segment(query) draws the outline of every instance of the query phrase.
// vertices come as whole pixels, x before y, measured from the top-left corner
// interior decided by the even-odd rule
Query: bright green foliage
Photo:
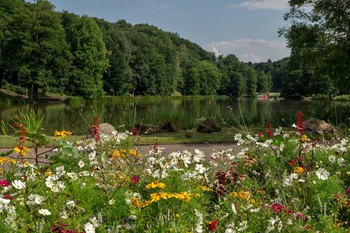
[[[69,94],[81,96],[88,99],[94,99],[103,95],[103,85],[102,80],[103,74],[106,70],[108,63],[107,52],[103,38],[102,32],[95,21],[87,16],[79,17],[75,15],[67,13],[62,14],[63,24],[67,34],[67,41],[70,47],[73,57],[72,69],[70,79],[70,85],[67,87]]]
[[[299,63],[298,69],[302,70],[302,72],[312,74],[312,76],[304,77],[310,80],[306,82],[311,82],[316,86],[322,86],[321,89],[310,88],[306,93],[309,94],[326,94],[331,95],[336,93],[338,88],[340,93],[348,93],[350,85],[349,74],[350,61],[349,56],[350,17],[349,14],[350,3],[346,0],[326,1],[328,0],[290,0],[291,9],[285,16],[285,20],[290,20],[292,23],[290,27],[281,29],[280,33],[286,37],[292,50],[292,57],[295,57]],[[286,83],[290,87],[290,83]]]
[[[120,21],[115,24],[108,23],[102,20],[95,19],[104,32],[104,39],[108,53],[109,65],[106,73],[104,73],[103,81],[104,83],[104,89],[108,94],[115,95],[124,95],[133,93],[132,70],[129,65],[131,58],[131,46],[123,30],[123,27],[132,27],[124,21]]]
[[[243,73],[244,78],[245,76],[246,82],[247,90],[246,94],[250,97],[256,97],[257,82],[257,78],[256,73],[253,68],[252,68],[248,66],[244,68]]]
[[[0,4],[0,85],[19,93],[27,92],[32,100],[38,97],[39,92],[43,93],[48,92],[61,93],[82,97],[86,99],[95,99],[106,93],[110,95],[152,95],[169,96],[176,92],[185,95],[192,93],[200,95],[213,95],[217,94],[235,96],[244,95],[254,97],[257,89],[267,91],[271,88],[266,76],[262,75],[258,77],[255,71],[248,64],[241,62],[233,55],[215,57],[214,53],[206,51],[198,45],[180,37],[178,34],[166,32],[154,26],[146,24],[131,25],[124,20],[113,23],[104,20],[85,16],[81,17],[67,12],[53,12],[53,6],[47,0],[38,0],[33,3],[20,0],[4,0]],[[281,82],[280,74],[277,81]]]
[[[7,25],[7,31],[5,31],[4,49],[3,53],[6,54],[7,59],[4,72],[8,81],[15,84],[27,87],[29,99],[33,100],[37,98],[39,88],[44,90],[51,86],[62,90],[62,86],[66,83],[67,77],[67,68],[70,62],[70,55],[67,44],[65,40],[65,33],[61,25],[57,13],[53,12],[53,6],[47,1],[39,1],[35,4],[25,4],[23,8],[16,8],[12,16],[8,20]]]
[[[196,67],[191,67],[185,72],[184,76],[185,82],[184,91],[183,91],[185,95],[199,95],[200,91],[200,78],[199,73]]]
[[[272,86],[271,74],[266,74],[265,72],[260,70],[260,71],[257,72],[257,92],[263,93],[267,93],[271,90]]]
[[[215,95],[220,87],[221,83],[221,74],[219,70],[216,65],[210,62],[206,61],[202,61],[201,63],[200,78],[201,82],[200,83],[201,87],[201,91],[200,94],[203,95]]]
[[[256,80],[255,71],[245,64],[240,62],[236,56],[232,55],[228,55],[227,57],[219,57],[218,65],[223,75],[223,79],[221,88],[221,92],[226,93],[232,96],[237,97],[247,94],[247,95],[254,96],[252,94],[256,88]],[[246,92],[248,91],[247,87],[248,79],[251,88],[251,92]]]

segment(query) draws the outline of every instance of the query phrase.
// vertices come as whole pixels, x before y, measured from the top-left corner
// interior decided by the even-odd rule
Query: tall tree
[[[328,76],[329,80],[333,80],[335,85],[341,93],[349,93],[350,87],[350,49],[350,16],[349,12],[350,6],[350,1],[346,0],[336,0],[332,1],[326,0],[290,0],[289,2],[291,7],[290,11],[285,15],[285,19],[291,21],[291,26],[280,29],[280,34],[287,38],[289,46],[292,50],[292,56],[296,56],[300,61],[300,69],[306,69],[310,73],[315,73],[318,78]],[[329,90],[330,85],[326,88],[322,88],[322,90]],[[316,74],[322,69],[322,74]]]
[[[103,39],[103,35],[101,30],[97,24],[93,19],[86,16],[81,17],[65,12],[62,15],[63,24],[66,31],[68,41],[73,57],[72,69],[70,77],[70,84],[67,91],[71,94],[81,96],[88,99],[94,99],[104,94],[102,79],[108,65],[108,54]]]
[[[67,44],[65,40],[65,33],[60,23],[59,16],[53,11],[54,7],[47,1],[43,0],[39,0],[34,4],[26,3],[23,8],[16,8],[13,15],[8,21],[6,34],[4,44],[4,53],[7,54],[8,64],[6,72],[11,81],[20,85],[27,87],[29,91],[28,94],[30,100],[34,100],[38,98],[39,87],[44,90],[54,86],[62,91],[65,84],[70,60],[70,55]]]
[[[109,53],[109,65],[103,79],[104,84],[104,88],[108,94],[117,95],[123,95],[132,94],[133,90],[132,75],[132,70],[129,65],[131,57],[131,46],[126,36],[123,28],[132,26],[124,21],[119,21],[115,24],[104,21],[105,20],[95,19],[101,28],[103,28],[104,40],[107,49]]]
[[[207,61],[201,61],[200,65],[201,65],[200,75],[201,93],[203,95],[215,95],[219,89],[221,84],[221,74],[219,70],[215,64]]]
[[[185,84],[183,93],[186,95],[199,95],[200,93],[200,79],[198,70],[196,67],[192,66],[187,70],[185,71],[184,76],[185,80]]]
[[[258,71],[257,72],[257,91],[261,93],[266,93],[270,92],[272,85],[271,75],[268,73],[267,75],[264,71],[260,70]]]
[[[247,96],[252,97],[256,97],[257,93],[256,94],[257,86],[257,77],[255,71],[251,66],[245,65],[243,67],[243,72],[242,72],[244,77],[246,81],[246,92]]]
[[[5,55],[3,51],[4,51],[5,41],[5,36],[8,26],[7,24],[9,20],[13,15],[15,13],[15,9],[18,9],[24,5],[24,1],[22,0],[2,0],[0,3],[0,87],[2,87],[3,82],[5,78],[6,77],[7,77],[6,71],[7,69],[5,68],[7,64],[6,61],[7,60]]]

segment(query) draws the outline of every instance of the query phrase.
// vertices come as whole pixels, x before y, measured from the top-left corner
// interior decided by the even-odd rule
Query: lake
[[[238,128],[245,126],[252,128],[264,128],[267,121],[271,122],[274,128],[284,124],[288,127],[295,122],[295,118],[297,111],[301,111],[305,114],[305,118],[312,116],[316,118],[325,120],[335,125],[348,124],[348,119],[350,111],[350,104],[346,102],[312,101],[297,101],[272,99],[268,100],[248,99],[233,99],[226,97],[138,97],[134,98],[130,97],[105,97],[100,100],[85,104],[78,104],[68,105],[63,103],[57,104],[44,104],[40,103],[32,105],[28,104],[4,107],[1,107],[0,114],[1,120],[8,123],[14,115],[18,114],[18,110],[27,111],[32,108],[39,115],[44,117],[42,132],[52,136],[54,130],[68,130],[72,131],[76,134],[82,134],[86,133],[95,116],[99,117],[99,122],[107,122],[113,125],[118,129],[123,130],[131,130],[134,123],[150,124],[157,125],[167,120],[171,121],[183,129],[189,129],[195,127],[198,119],[203,118],[214,118],[221,126],[234,127]]]

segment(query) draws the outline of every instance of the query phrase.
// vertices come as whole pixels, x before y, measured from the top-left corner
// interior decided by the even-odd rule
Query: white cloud
[[[250,10],[268,9],[271,10],[284,10],[289,8],[288,0],[248,0],[238,4],[233,4],[227,7],[228,8],[242,8]]]
[[[213,42],[202,47],[209,51],[213,52],[217,55],[225,55],[233,54],[237,56],[241,61],[248,62],[256,63],[261,62],[265,62],[269,59],[276,61],[286,57],[290,56],[290,49],[286,47],[286,43],[282,41],[270,41],[259,39],[237,39],[239,40],[217,42]]]

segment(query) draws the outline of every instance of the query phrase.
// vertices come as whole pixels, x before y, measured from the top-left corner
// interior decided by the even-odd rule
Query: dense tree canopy
[[[287,95],[291,92],[297,93],[302,95],[307,94],[328,94],[330,95],[340,93],[349,94],[350,88],[350,18],[350,1],[346,0],[336,0],[332,1],[326,0],[290,0],[291,9],[285,16],[285,20],[290,20],[292,26],[281,29],[279,32],[287,38],[289,46],[292,50],[291,59],[292,63],[289,67],[290,71],[286,78],[286,82],[287,88],[291,91],[286,91]],[[295,89],[303,86],[306,82],[308,88]],[[294,83],[293,79],[297,80]]]
[[[264,63],[253,65],[242,62],[234,55],[216,57],[214,53],[206,51],[198,45],[182,38],[176,33],[166,32],[154,26],[146,24],[140,24],[132,25],[123,20],[114,23],[99,19],[86,16],[80,16],[67,12],[55,12],[52,4],[45,0],[39,0],[34,3],[26,2],[22,0],[3,0],[0,4],[0,86],[17,91],[26,90],[31,99],[37,98],[39,93],[56,92],[79,96],[90,99],[94,99],[104,94],[113,95],[157,95],[168,96],[178,92],[184,95],[210,95],[249,96],[254,97],[259,92],[268,92],[273,88],[280,90],[281,84],[275,87],[276,83],[282,83],[288,79],[276,71],[283,68],[275,68],[279,63]],[[327,73],[321,76],[322,82],[310,81],[310,87],[316,88],[331,80],[331,74]]]
[[[3,54],[7,54],[3,61],[7,68],[2,71],[7,74],[4,78],[13,83],[27,87],[29,91],[29,99],[37,98],[39,88],[45,89],[62,86],[66,83],[67,75],[66,70],[70,60],[70,53],[65,38],[65,32],[60,22],[59,15],[53,11],[53,7],[48,1],[37,1],[36,4],[26,4],[13,10],[12,16],[7,19],[5,37],[2,48]]]

